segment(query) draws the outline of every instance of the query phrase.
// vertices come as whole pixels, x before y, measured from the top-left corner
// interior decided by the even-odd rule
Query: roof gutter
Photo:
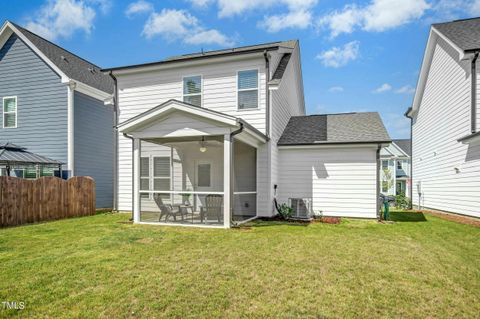
[[[209,60],[207,59],[226,57],[235,56],[244,54],[259,53],[266,51],[278,50],[279,46],[275,45],[267,48],[262,48],[236,51],[224,52],[216,54],[210,54],[187,57],[176,59],[159,61],[140,64],[131,65],[116,67],[102,69],[99,71],[103,72],[116,71],[121,71],[130,69],[148,67],[164,65],[169,64],[181,63],[186,61],[199,60]]]
[[[471,62],[471,133],[473,134],[477,132],[477,127],[476,123],[477,111],[477,70],[476,65],[479,54],[480,51],[476,51],[473,56]]]
[[[118,127],[117,129],[118,123],[118,89],[117,78],[114,76],[112,71],[109,71],[109,75],[112,79],[114,83],[113,104],[114,117],[113,120],[114,137],[113,144],[114,151],[113,172],[114,170],[113,179],[113,210],[118,212],[118,138]]]

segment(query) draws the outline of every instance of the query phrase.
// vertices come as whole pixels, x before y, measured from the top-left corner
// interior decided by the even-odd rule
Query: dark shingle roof
[[[35,34],[24,28],[12,23],[26,38],[30,41],[54,64],[71,79],[76,80],[107,93],[113,93],[113,80],[107,75],[101,72],[99,67],[58,46],[51,42]]]
[[[8,142],[4,144],[0,144],[0,163],[6,163],[29,164],[49,164],[53,165],[62,164],[62,162],[55,160],[27,151],[25,148]]]
[[[129,69],[139,67],[146,67],[156,65],[178,62],[195,59],[209,58],[211,57],[224,56],[246,53],[256,52],[260,52],[266,50],[274,50],[279,48],[283,48],[294,49],[298,41],[299,40],[289,40],[287,41],[281,41],[269,43],[246,46],[227,49],[208,51],[201,52],[183,55],[175,56],[159,61],[140,64],[123,66],[104,69],[103,71]]]
[[[459,20],[443,23],[433,24],[433,27],[443,34],[461,49],[465,51],[472,51],[480,49],[480,18],[475,18],[471,19]]]
[[[364,113],[351,113],[337,114],[297,116],[291,118],[278,142],[278,145],[299,145],[322,144],[364,143],[379,142],[388,142],[391,140],[378,113],[376,112],[366,112]]]
[[[271,81],[268,82],[271,84],[278,84],[282,78],[284,73],[286,69],[291,56],[291,53],[285,53],[281,58],[277,67],[272,77]]]
[[[393,142],[408,155],[411,156],[411,140],[409,139],[395,139],[391,141]]]

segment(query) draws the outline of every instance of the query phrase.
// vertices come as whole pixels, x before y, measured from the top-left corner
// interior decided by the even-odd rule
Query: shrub
[[[281,218],[286,219],[290,218],[291,217],[293,213],[293,209],[286,204],[284,203],[278,207],[278,211]]]
[[[395,196],[395,206],[396,208],[405,209],[409,209],[410,207],[411,200],[403,194],[402,194]]]

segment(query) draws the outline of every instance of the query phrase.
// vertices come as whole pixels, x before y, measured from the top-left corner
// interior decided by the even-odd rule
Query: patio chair
[[[153,197],[155,202],[159,208],[160,210],[160,214],[159,221],[161,221],[162,217],[165,216],[165,220],[166,222],[171,215],[176,222],[176,216],[180,216],[182,221],[184,221],[184,210],[180,209],[180,207],[175,206],[175,207],[169,204],[165,204],[162,199],[161,194],[154,194]]]
[[[207,220],[216,219],[219,223],[223,221],[223,211],[222,207],[223,201],[223,195],[211,194],[206,196],[205,201],[205,206],[201,208],[201,217],[202,223],[205,219]]]

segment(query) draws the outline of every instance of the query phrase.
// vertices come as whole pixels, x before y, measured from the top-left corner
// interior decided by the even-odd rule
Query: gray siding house
[[[113,207],[113,187],[114,135],[113,131],[114,115],[113,106],[105,103],[113,92],[113,82],[109,76],[102,73],[99,67],[73,54],[13,23],[6,21],[0,31],[0,103],[1,107],[0,128],[0,143],[11,143],[25,148],[30,152],[64,163],[62,167],[62,178],[74,176],[90,176],[95,179],[97,192],[97,207]],[[59,169],[50,173],[59,176]]]

